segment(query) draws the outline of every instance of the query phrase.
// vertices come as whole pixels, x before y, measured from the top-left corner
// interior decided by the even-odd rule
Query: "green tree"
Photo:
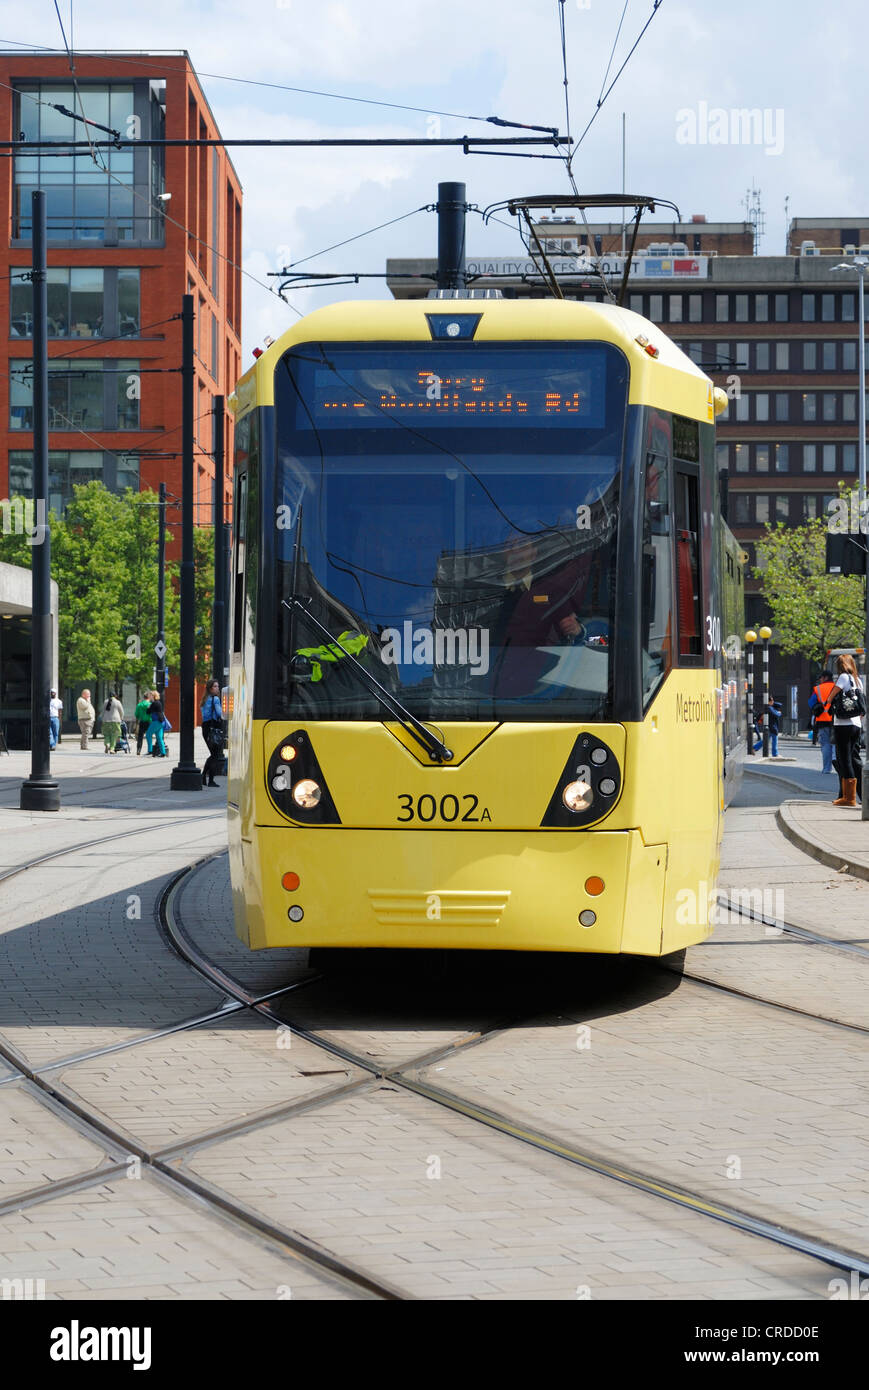
[[[138,691],[151,686],[156,662],[154,647],[158,631],[158,564],[159,508],[158,495],[152,491],[137,493],[128,490],[123,499],[125,505],[124,526],[118,540],[126,576],[120,614],[128,655],[124,673],[126,678],[135,682]],[[177,563],[166,563],[164,637],[167,647],[166,661],[172,670],[177,670],[179,646],[179,609],[177,593]],[[166,538],[167,548],[173,537],[167,529]]]
[[[820,665],[831,646],[862,646],[865,616],[863,582],[860,577],[826,574],[826,547],[827,521],[826,517],[814,519],[794,529],[781,523],[767,529],[757,543],[759,563],[753,573],[761,582],[763,596],[767,602],[783,654],[797,653]]]
[[[195,675],[198,680],[206,680],[212,676],[212,634],[214,587],[214,527],[197,527],[194,531],[195,595]]]

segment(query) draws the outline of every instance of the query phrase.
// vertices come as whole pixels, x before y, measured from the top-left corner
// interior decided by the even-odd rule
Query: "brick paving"
[[[0,1204],[19,1194],[45,1184],[92,1172],[108,1159],[102,1147],[80,1133],[65,1120],[54,1113],[29,1090],[28,1084],[19,1081],[0,1090]]]

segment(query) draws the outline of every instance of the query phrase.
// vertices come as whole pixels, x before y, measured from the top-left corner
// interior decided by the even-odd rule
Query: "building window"
[[[748,343],[736,343],[735,359],[733,365],[737,371],[745,371],[750,370],[750,348]]]
[[[735,320],[738,322],[748,322],[748,308],[749,296],[746,294],[735,294]]]
[[[836,445],[832,443],[822,445],[822,466],[824,472],[832,473],[836,471]]]
[[[786,342],[778,342],[776,345],[776,363],[775,367],[776,371],[781,371],[785,372],[789,370],[789,359],[790,345]]]
[[[814,519],[818,516],[817,496],[810,494],[804,494],[802,498],[803,510],[803,520],[808,521]]]
[[[688,316],[689,322],[702,322],[702,294],[690,294],[688,297]]]
[[[817,405],[815,393],[804,393],[802,397],[802,415],[804,421],[814,422],[817,418]]]
[[[769,314],[768,305],[769,298],[767,294],[755,294],[755,321],[760,322],[767,322]]]
[[[755,447],[755,471],[759,473],[769,473],[769,446],[765,444],[757,444]]]
[[[824,294],[821,296],[822,304],[822,311],[821,316],[823,322],[835,321],[835,306],[836,296],[832,294]]]
[[[738,422],[747,422],[749,419],[749,396],[745,393],[743,393],[735,399],[735,420]]]
[[[755,519],[758,524],[768,524],[769,520],[769,496],[765,494],[756,494],[755,499]]]
[[[49,431],[139,429],[140,363],[113,359],[108,362],[92,359],[82,360],[60,358],[49,361],[48,388]],[[33,376],[32,359],[15,359],[10,362],[10,430],[33,430]]]
[[[139,458],[135,455],[123,455],[97,451],[53,451],[49,451],[49,509],[59,515],[73,497],[73,487],[95,480],[100,481],[112,492],[121,494],[126,488],[139,489]],[[9,457],[9,485],[11,494],[31,494],[33,485],[32,478],[33,458],[32,451],[11,451]]]
[[[729,297],[725,294],[717,294],[715,298],[716,318],[716,322],[729,322]]]
[[[855,318],[855,296],[849,292],[841,295],[840,299],[841,309],[841,319],[844,321],[853,321]]]
[[[755,420],[759,422],[768,422],[769,418],[769,394],[764,392],[762,393],[755,393],[754,397],[755,405]]]
[[[842,369],[854,371],[857,365],[857,353],[856,344],[852,342],[846,342],[842,344]]]
[[[749,524],[751,519],[750,514],[751,495],[743,492],[738,492],[733,495],[733,512],[735,524]]]
[[[139,331],[140,272],[138,268],[66,267],[50,267],[47,272],[48,338],[86,338],[137,335]],[[10,271],[10,337],[32,337],[32,290],[21,269]]]
[[[802,322],[809,322],[815,320],[815,294],[805,293],[802,296]]]
[[[744,473],[748,472],[749,464],[749,445],[737,442],[733,445],[734,453],[734,471],[738,473]]]
[[[643,315],[643,294],[632,294],[629,295],[629,308],[636,313]]]
[[[727,442],[716,442],[716,465],[718,469],[726,471],[729,467],[729,446]]]
[[[719,342],[715,344],[714,355],[714,359],[717,369],[723,371],[729,370],[733,362],[731,347],[730,342]]]
[[[780,322],[787,322],[789,318],[788,294],[777,294],[774,296],[775,304],[775,321]]]
[[[822,417],[825,422],[835,422],[837,417],[837,399],[835,393],[824,393],[822,397]]]
[[[856,472],[856,444],[852,443],[845,443],[842,447],[842,469],[846,472]]]
[[[689,345],[688,354],[693,362],[698,365],[704,360],[704,347],[703,343],[694,342]]]
[[[817,364],[817,344],[809,342],[803,344],[803,370],[816,370]]]
[[[789,471],[789,445],[785,443],[777,443],[775,446],[775,471],[779,473],[785,473]]]
[[[785,422],[789,420],[790,404],[790,394],[786,392],[784,393],[776,393],[775,398],[775,418],[777,422]]]
[[[651,294],[649,297],[649,317],[654,323],[659,324],[663,321],[663,296],[660,294]]]
[[[769,370],[770,364],[770,345],[767,343],[757,343],[755,346],[755,370],[760,371],[765,371]]]
[[[775,495],[775,522],[788,522],[790,509],[789,504],[790,502],[789,495],[784,493],[779,493]]]
[[[803,472],[812,473],[816,472],[817,464],[817,445],[807,443],[803,445]]]
[[[683,318],[683,298],[681,294],[671,294],[669,297],[669,321],[673,323],[682,322]]]
[[[822,345],[822,366],[824,371],[836,371],[836,342],[824,342]]]

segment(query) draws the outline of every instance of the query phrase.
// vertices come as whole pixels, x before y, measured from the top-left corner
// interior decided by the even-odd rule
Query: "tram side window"
[[[233,623],[233,652],[241,652],[243,648],[243,629],[244,607],[247,500],[247,473],[242,473],[237,477],[235,495],[234,520],[233,527],[235,539],[235,563],[233,579],[234,600]]]
[[[698,501],[698,479],[696,474],[679,471],[676,475],[676,568],[678,593],[679,653],[680,662],[687,658],[702,657],[702,651],[699,508]]]
[[[648,705],[655,691],[673,664],[672,640],[673,632],[671,561],[671,523],[669,493],[668,463],[665,458],[650,452],[646,457],[646,473],[643,530],[641,627],[643,696],[644,708]]]

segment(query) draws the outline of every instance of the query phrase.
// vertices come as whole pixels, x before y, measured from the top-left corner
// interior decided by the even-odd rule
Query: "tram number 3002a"
[[[424,794],[415,798],[410,794],[400,794],[398,798],[402,812],[395,818],[400,822],[406,823],[416,820],[426,823],[437,820],[447,823],[461,822],[466,823],[491,822],[491,816],[487,807],[480,807],[479,798],[473,794],[465,794],[460,797],[448,793],[437,800],[432,794]]]

